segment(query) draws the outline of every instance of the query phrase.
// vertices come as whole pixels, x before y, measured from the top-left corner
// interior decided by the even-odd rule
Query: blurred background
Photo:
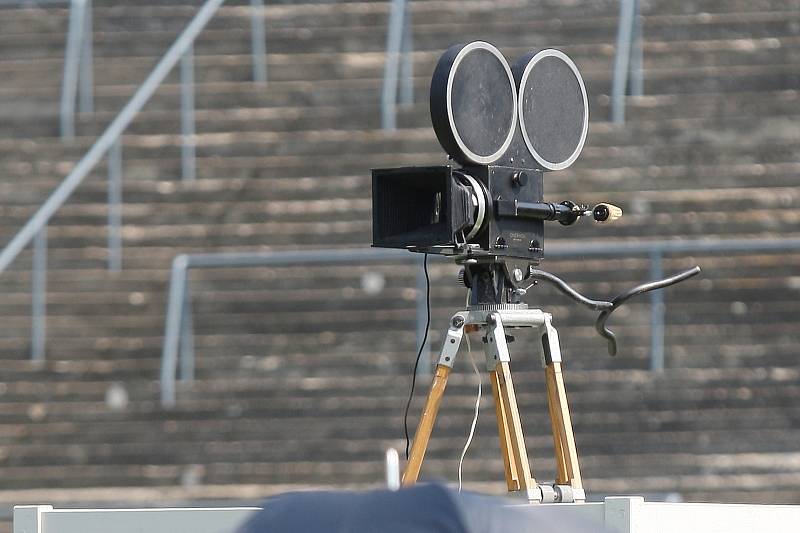
[[[419,257],[407,252],[379,262],[328,261],[329,256],[278,257],[283,251],[367,248],[371,242],[370,168],[384,166],[443,164],[447,161],[430,126],[427,92],[435,61],[452,44],[480,39],[495,43],[511,61],[529,50],[555,46],[571,56],[583,74],[589,96],[590,128],[583,154],[570,169],[545,175],[545,200],[609,201],[622,207],[626,216],[611,226],[548,227],[544,267],[595,297],[608,297],[642,281],[700,264],[703,274],[654,298],[642,297],[614,315],[611,326],[620,336],[620,354],[612,359],[593,327],[594,315],[543,285],[530,290],[526,302],[551,312],[561,337],[566,382],[588,497],[641,493],[652,499],[798,504],[800,494],[800,0],[574,0],[244,1],[146,0],[0,1],[0,243],[0,316],[0,531],[10,531],[10,505],[28,503],[99,507],[248,503],[297,487],[372,487],[382,485],[384,449],[403,446],[403,413],[425,310]],[[472,416],[477,382],[464,353],[453,373],[423,469],[423,478],[453,480]],[[535,476],[553,478],[552,443],[539,355],[532,340],[521,334],[511,348],[517,393]],[[506,491],[490,394],[484,394],[476,438],[464,465],[465,487],[498,494]],[[465,301],[453,263],[431,259],[431,353],[438,351],[448,319]],[[432,368],[426,350],[409,423],[415,427]],[[601,255],[579,253],[585,244],[609,248]]]

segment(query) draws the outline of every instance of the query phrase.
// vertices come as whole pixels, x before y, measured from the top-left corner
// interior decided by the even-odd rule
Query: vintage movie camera
[[[440,58],[433,74],[430,90],[430,113],[436,136],[453,165],[372,169],[373,215],[373,246],[449,255],[464,266],[464,284],[471,289],[470,306],[491,306],[517,305],[531,279],[547,281],[573,299],[601,313],[596,328],[609,342],[609,352],[617,352],[613,334],[604,327],[606,318],[630,296],[676,283],[700,272],[697,267],[673,277],[635,287],[610,302],[592,300],[581,295],[554,275],[535,269],[545,255],[545,223],[552,220],[569,226],[585,216],[603,224],[621,218],[623,210],[606,202],[592,206],[569,200],[556,203],[543,201],[544,175],[567,168],[578,158],[588,134],[589,113],[586,87],[575,63],[560,50],[550,49],[527,53],[510,66],[498,48],[482,40],[450,47]]]
[[[579,156],[587,135],[589,114],[586,90],[577,66],[562,52],[550,49],[524,55],[511,67],[497,48],[487,42],[477,41],[449,48],[440,58],[433,75],[430,91],[430,109],[433,126],[439,142],[452,160],[462,166],[409,167],[373,170],[373,246],[403,248],[413,251],[455,255],[477,263],[502,265],[510,286],[521,283],[529,277],[529,264],[538,264],[544,254],[545,221],[557,221],[567,226],[587,215],[602,223],[621,217],[621,209],[606,203],[591,207],[568,200],[558,203],[543,202],[543,174],[568,168]]]

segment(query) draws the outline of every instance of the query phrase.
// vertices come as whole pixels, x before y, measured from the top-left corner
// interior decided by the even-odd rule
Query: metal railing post
[[[194,107],[194,76],[193,45],[190,45],[182,56],[180,62],[181,96],[181,121],[182,143],[181,155],[182,178],[184,182],[196,180],[195,151],[195,130]]]
[[[184,281],[183,303],[180,338],[179,347],[180,345],[180,380],[186,382],[190,382],[194,380],[194,332],[192,312],[192,304],[190,282],[189,274],[187,269]]]
[[[161,376],[160,381],[161,403],[162,407],[169,408],[174,407],[176,400],[176,380],[175,375],[177,367],[181,325],[183,321],[182,315],[184,308],[184,292],[186,288],[186,281],[188,260],[186,255],[178,255],[172,262],[166,318],[164,345],[162,356]]]
[[[36,362],[43,362],[45,358],[46,332],[47,257],[47,227],[45,226],[35,236],[33,242],[32,294],[31,355],[31,359]]]
[[[84,24],[82,30],[81,42],[82,42],[80,59],[79,60],[80,73],[79,86],[79,111],[82,113],[93,113],[93,27],[92,0],[85,0]]]
[[[410,6],[407,4],[403,21],[402,50],[402,58],[400,80],[401,85],[400,90],[400,102],[407,105],[413,104],[414,98],[413,67],[413,24]]]
[[[665,315],[664,290],[654,290],[649,293],[650,303],[650,314],[651,354],[650,369],[654,371],[662,371],[664,368],[664,361]],[[662,261],[663,255],[660,250],[654,250],[650,252],[650,280],[656,280],[664,278],[663,274]]]
[[[631,54],[631,41],[633,22],[635,10],[635,0],[620,0],[620,13],[611,91],[611,121],[615,123],[623,123],[625,119],[625,98]]]
[[[121,226],[122,222],[122,167],[121,138],[118,138],[109,151],[108,156],[108,271],[120,272],[122,266]]]
[[[393,0],[390,17],[388,25],[385,66],[381,103],[381,118],[383,130],[396,130],[396,112],[399,58],[402,43],[403,25],[406,9],[406,0]]]
[[[266,83],[267,79],[266,40],[264,8],[263,0],[250,0],[251,10],[251,44],[253,79],[255,83]]]
[[[426,304],[427,294],[427,284],[423,267],[424,255],[418,262],[418,267],[416,277],[416,346],[418,350],[425,336],[427,323],[426,316],[427,308]],[[420,359],[421,363],[418,367],[418,375],[426,375],[430,374],[432,370],[430,352],[430,339],[427,339],[426,343],[421,352]]]
[[[643,49],[643,23],[641,15],[641,0],[634,0],[635,4],[635,11],[633,21],[630,67],[630,94],[633,96],[642,96],[644,92]]]
[[[62,82],[60,109],[60,132],[62,139],[71,139],[75,134],[75,103],[78,86],[79,76],[78,72],[84,27],[87,18],[85,14],[86,0],[71,0],[70,6],[69,21]]]

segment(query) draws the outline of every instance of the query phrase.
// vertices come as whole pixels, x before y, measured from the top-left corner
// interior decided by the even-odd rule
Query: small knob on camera
[[[608,203],[600,203],[595,206],[592,212],[593,219],[600,223],[609,223],[622,217],[623,212],[621,208]]]
[[[518,171],[513,173],[511,178],[512,180],[512,184],[517,187],[523,187],[527,185],[528,181],[528,174],[523,171]]]

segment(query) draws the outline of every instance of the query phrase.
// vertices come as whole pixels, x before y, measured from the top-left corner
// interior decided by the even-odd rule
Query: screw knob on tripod
[[[469,286],[466,279],[465,269],[461,268],[457,274],[457,278],[458,284],[469,288]]]

